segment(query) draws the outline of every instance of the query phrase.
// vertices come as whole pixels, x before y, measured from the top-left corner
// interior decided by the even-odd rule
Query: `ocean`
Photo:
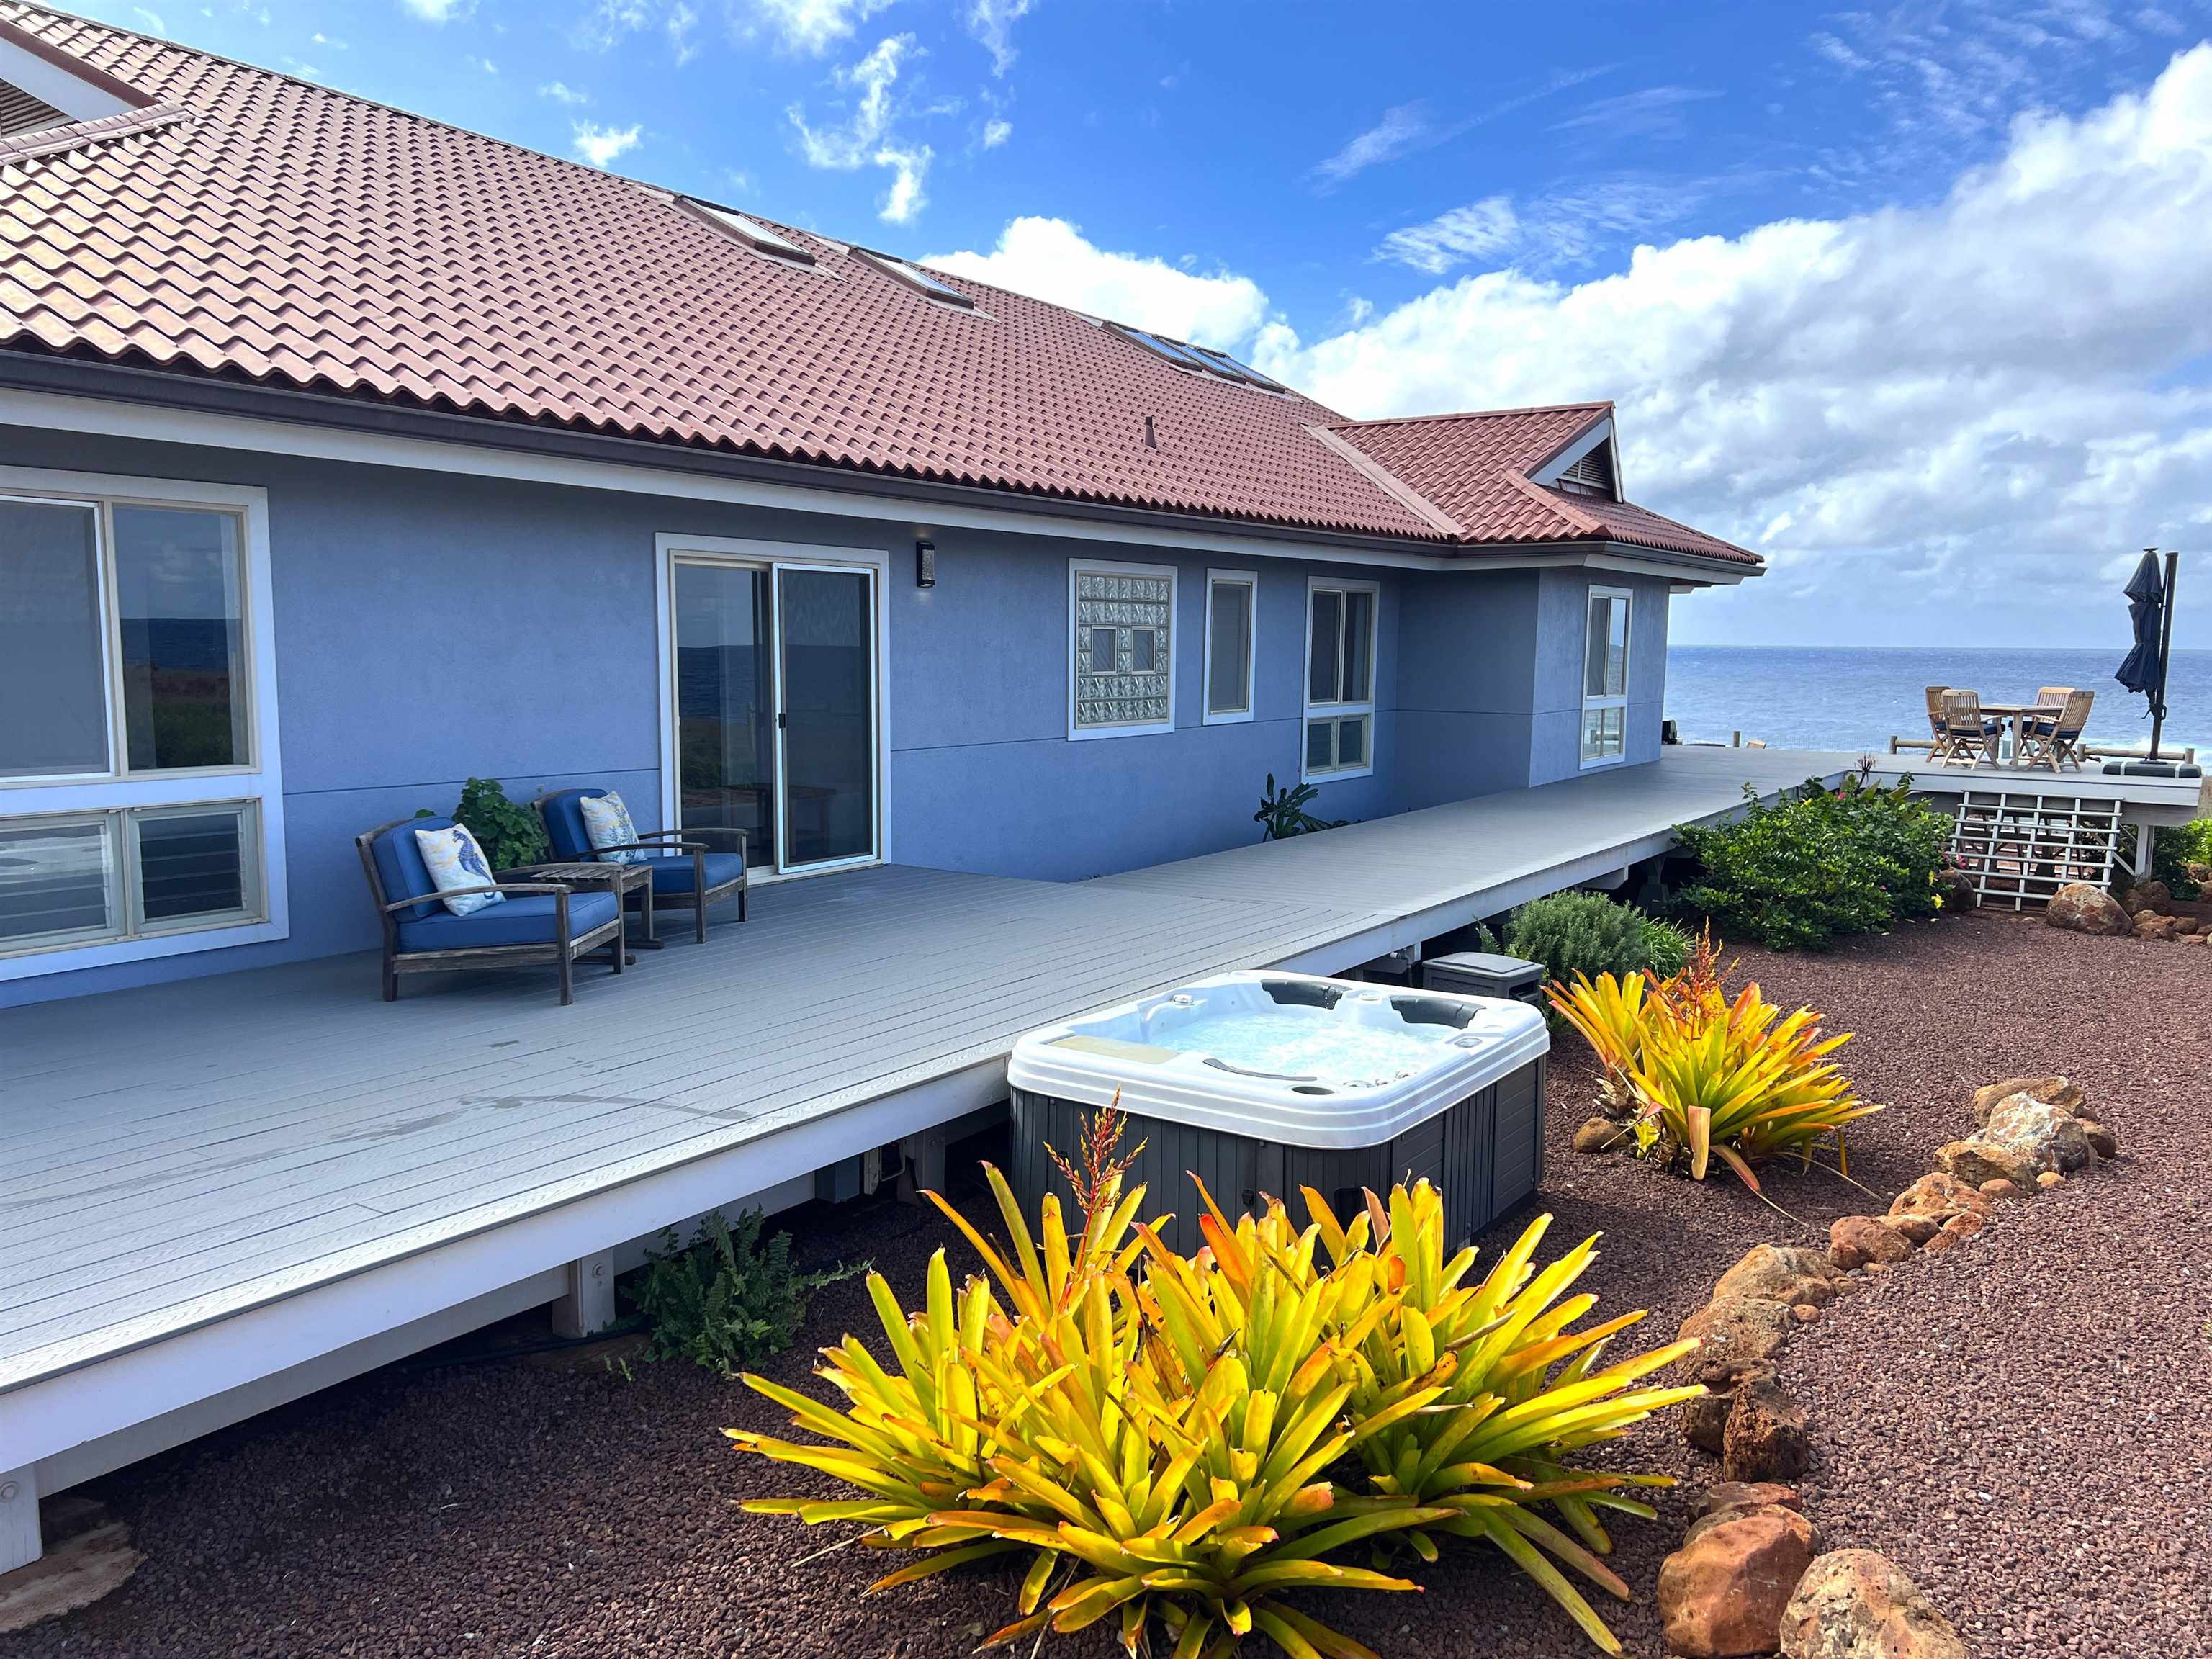
[[[1987,702],[2028,702],[2043,685],[2069,685],[2097,692],[2087,731],[2091,741],[2130,748],[2148,744],[2150,727],[2145,697],[2125,692],[2111,676],[2125,653],[2124,647],[2092,650],[1923,647],[1674,647],[1669,649],[1665,714],[1676,721],[1683,741],[1729,741],[1734,732],[1777,746],[1886,753],[1891,735],[1926,738],[1924,687],[1937,684],[1976,690]],[[2161,751],[2193,743],[2201,763],[2212,759],[2212,650],[2175,650],[2172,656]]]

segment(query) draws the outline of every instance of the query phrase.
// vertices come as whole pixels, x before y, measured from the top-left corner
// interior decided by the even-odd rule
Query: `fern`
[[[648,1251],[644,1277],[629,1294],[650,1327],[647,1359],[685,1358],[725,1376],[792,1345],[803,1325],[808,1297],[815,1290],[868,1271],[868,1262],[816,1273],[797,1273],[791,1266],[791,1238],[781,1231],[761,1243],[764,1216],[760,1211],[744,1212],[733,1225],[718,1210],[704,1217],[690,1245],[682,1245],[673,1229],[663,1231],[660,1249]]]

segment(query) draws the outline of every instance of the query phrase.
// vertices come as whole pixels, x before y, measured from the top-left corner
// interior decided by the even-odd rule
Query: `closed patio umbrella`
[[[2171,599],[2176,556],[2169,554],[2162,580],[2156,550],[2147,550],[2124,591],[2129,601],[2135,643],[2114,675],[2125,690],[2147,696],[2153,724],[2149,757],[2156,761],[2164,715],[2167,654],[2171,635]]]

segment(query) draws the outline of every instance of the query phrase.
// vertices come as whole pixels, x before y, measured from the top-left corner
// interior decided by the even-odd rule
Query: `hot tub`
[[[1044,1147],[1074,1155],[1085,1114],[1115,1100],[1130,1118],[1123,1148],[1146,1143],[1129,1178],[1150,1187],[1147,1209],[1175,1211],[1167,1242],[1187,1252],[1200,1244],[1194,1173],[1231,1215],[1267,1194],[1285,1199],[1302,1221],[1299,1188],[1312,1186],[1347,1216],[1365,1187],[1383,1193],[1393,1182],[1425,1176],[1443,1193],[1451,1243],[1465,1241],[1531,1196],[1541,1175],[1543,1071],[1549,1040],[1541,1014],[1519,1002],[1261,970],[1224,974],[1030,1033],[1016,1043],[1010,1066],[1012,1131],[1012,1183],[1032,1213],[1048,1189],[1073,1200]]]

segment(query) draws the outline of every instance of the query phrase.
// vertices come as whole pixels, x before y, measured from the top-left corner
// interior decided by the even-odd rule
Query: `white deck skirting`
[[[48,1492],[562,1291],[566,1264],[1002,1098],[1006,1055],[1023,1030],[1203,974],[1261,964],[1337,971],[1549,890],[1601,878],[1664,848],[1673,824],[1729,814],[1748,780],[1765,793],[1849,766],[1848,757],[1682,748],[1644,764],[1071,885],[890,866],[759,890],[748,924],[721,917],[703,948],[682,937],[618,978],[584,965],[573,1008],[557,1006],[548,973],[512,972],[410,981],[397,1006],[377,1000],[374,957],[344,957],[0,1012],[0,1468],[33,1469]]]

